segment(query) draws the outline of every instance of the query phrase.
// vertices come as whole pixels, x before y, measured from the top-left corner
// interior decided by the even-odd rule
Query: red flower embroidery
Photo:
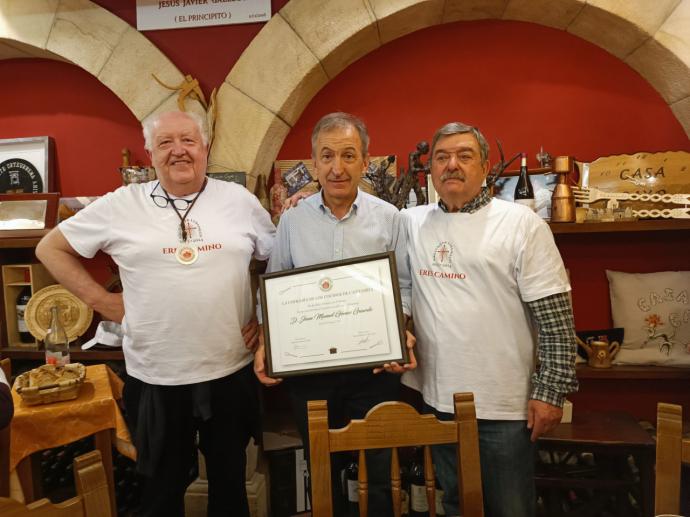
[[[652,314],[645,318],[645,321],[649,327],[654,328],[663,325],[661,318],[658,314]]]

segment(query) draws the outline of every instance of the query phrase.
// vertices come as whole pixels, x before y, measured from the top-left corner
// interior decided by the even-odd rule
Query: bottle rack
[[[35,350],[39,350],[39,342],[35,340],[31,343],[23,343],[20,339],[17,324],[16,301],[18,295],[24,287],[29,286],[32,295],[42,288],[56,283],[55,281],[42,264],[14,264],[2,266],[2,283],[4,300],[7,341],[9,347]]]

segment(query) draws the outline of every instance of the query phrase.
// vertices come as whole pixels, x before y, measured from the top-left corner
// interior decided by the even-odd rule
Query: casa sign
[[[137,27],[139,31],[184,28],[246,23],[267,22],[271,16],[271,0],[137,0]]]

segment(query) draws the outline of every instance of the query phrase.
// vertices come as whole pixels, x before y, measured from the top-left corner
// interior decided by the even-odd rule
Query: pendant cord
[[[200,190],[195,196],[189,205],[185,212],[184,216],[180,215],[179,210],[175,206],[173,201],[170,197],[165,189],[164,189],[161,184],[161,188],[165,194],[165,196],[169,203],[180,220],[180,226],[183,242],[187,242],[187,231],[184,223],[186,219],[200,195],[204,190],[207,184],[207,179],[209,178],[204,178],[204,182]]]

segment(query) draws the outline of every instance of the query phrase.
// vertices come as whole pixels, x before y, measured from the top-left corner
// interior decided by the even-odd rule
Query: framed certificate
[[[51,192],[53,185],[53,139],[47,136],[7,139],[0,139],[0,193],[28,193],[35,194]]]
[[[394,252],[389,252],[262,275],[260,283],[267,374],[272,377],[284,377],[341,370],[370,368],[391,362],[408,363],[408,356]]]

